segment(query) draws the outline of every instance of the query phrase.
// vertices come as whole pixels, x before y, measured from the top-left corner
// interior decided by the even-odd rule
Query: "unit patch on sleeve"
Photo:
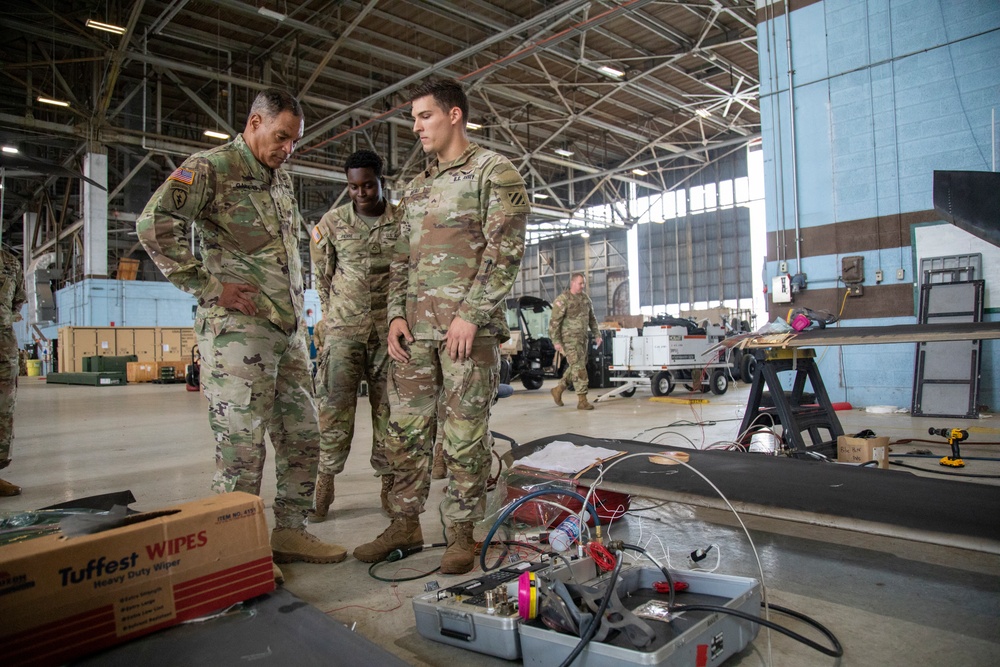
[[[184,189],[175,187],[171,189],[170,194],[171,200],[176,211],[182,209],[187,202],[188,194]]]

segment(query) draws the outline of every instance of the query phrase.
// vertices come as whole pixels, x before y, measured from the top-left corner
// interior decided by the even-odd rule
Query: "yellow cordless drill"
[[[952,455],[941,458],[939,464],[944,466],[960,468],[965,466],[964,462],[960,457],[960,451],[958,443],[968,439],[969,436],[968,431],[956,428],[948,429],[940,429],[928,428],[929,435],[937,435],[946,438],[952,450]]]

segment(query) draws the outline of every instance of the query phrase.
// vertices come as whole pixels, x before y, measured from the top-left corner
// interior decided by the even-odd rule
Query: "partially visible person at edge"
[[[556,405],[563,406],[562,395],[572,382],[578,401],[577,410],[593,410],[594,406],[588,402],[587,397],[589,382],[587,367],[589,351],[590,335],[595,337],[597,346],[601,346],[602,340],[591,300],[585,291],[586,281],[583,273],[575,273],[571,276],[570,287],[556,298],[553,304],[549,328],[549,336],[556,350],[566,356],[569,366],[551,392]]]
[[[523,254],[526,220],[530,208],[523,180],[509,160],[467,139],[468,101],[460,84],[452,80],[424,82],[411,96],[414,129],[431,163],[406,186],[397,214],[401,222],[400,238],[392,264],[389,295],[390,415],[387,449],[395,480],[389,498],[393,522],[378,538],[355,549],[354,557],[366,562],[380,561],[396,548],[407,549],[424,543],[419,519],[428,495],[437,406],[443,403],[444,455],[451,475],[441,509],[448,542],[439,570],[445,574],[467,573],[475,564],[473,525],[484,517],[486,483],[490,472],[489,413],[499,382],[499,343],[509,338],[503,303],[516,278]]]
[[[275,562],[334,563],[346,558],[345,548],[323,542],[305,531],[306,516],[311,506],[319,453],[319,437],[303,311],[303,278],[298,242],[302,222],[289,175],[281,167],[288,160],[303,132],[303,113],[298,101],[286,92],[271,89],[260,93],[253,102],[243,133],[227,144],[191,156],[157,189],[136,224],[140,241],[161,271],[175,286],[198,297],[195,331],[202,357],[201,384],[209,403],[208,417],[216,439],[216,470],[212,486],[216,492],[242,491],[260,495],[265,455],[264,435],[268,433],[274,448],[278,489],[273,505],[276,524],[270,540]],[[201,260],[192,253],[188,242],[193,226],[201,244]],[[275,578],[282,579],[275,565]]]
[[[370,462],[377,476],[381,477],[381,500],[383,511],[390,513],[387,497],[393,480],[385,454],[385,436],[389,414],[386,386],[388,363],[387,341],[388,337],[387,307],[390,262],[399,233],[393,205],[384,196],[383,159],[372,151],[359,150],[349,156],[344,166],[351,202],[327,212],[313,229],[310,248],[322,309],[322,319],[316,328],[322,338],[316,382],[320,433],[320,459],[311,522],[324,521],[335,496],[335,476],[342,472],[349,454],[354,433],[358,390],[363,379],[367,382],[373,432]]]
[[[19,351],[12,323],[22,320],[20,310],[26,299],[21,260],[6,250],[0,249],[0,470],[10,466],[13,436],[13,419],[16,399],[17,381],[19,370]],[[0,478],[0,497],[14,496],[21,493],[21,487]]]

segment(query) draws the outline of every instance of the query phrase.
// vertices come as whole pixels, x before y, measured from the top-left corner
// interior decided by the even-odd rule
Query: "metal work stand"
[[[815,362],[815,351],[809,348],[787,349],[766,348],[752,350],[757,360],[746,411],[740,431],[748,442],[753,430],[769,426],[771,422],[782,425],[784,441],[793,455],[815,452],[835,458],[837,437],[845,433],[836,415]],[[791,391],[784,391],[778,373],[789,371],[795,373]],[[808,379],[815,397],[813,405],[809,397],[803,405],[804,390]],[[774,406],[762,405],[766,385]],[[806,444],[802,433],[809,434],[810,444]]]

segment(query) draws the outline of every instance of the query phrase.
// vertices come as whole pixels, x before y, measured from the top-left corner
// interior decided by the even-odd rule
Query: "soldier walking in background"
[[[324,333],[317,377],[317,401],[320,431],[320,459],[311,522],[324,521],[335,495],[334,479],[344,468],[353,440],[358,391],[362,380],[367,381],[373,431],[370,463],[381,480],[382,508],[387,514],[391,512],[387,498],[393,479],[385,454],[385,436],[389,415],[386,391],[388,322],[387,309],[390,264],[399,229],[394,208],[384,195],[383,160],[373,151],[361,150],[349,156],[345,164],[350,203],[330,210],[313,229],[310,249],[317,277],[323,318],[316,328]]]
[[[499,383],[499,343],[509,338],[503,302],[514,282],[521,263],[529,203],[522,178],[508,159],[468,141],[468,100],[459,82],[447,80],[422,84],[411,96],[414,130],[432,163],[406,187],[397,212],[400,222],[400,238],[391,268],[389,299],[390,415],[387,448],[395,479],[389,499],[393,514],[392,523],[378,538],[355,549],[355,557],[368,563],[383,560],[392,550],[424,544],[419,519],[429,492],[434,426],[440,403],[445,417],[436,427],[443,430],[445,458],[451,475],[442,507],[448,546],[441,560],[441,573],[456,574],[471,571],[475,561],[473,524],[483,518],[491,457],[488,434],[490,409]]]
[[[571,278],[569,289],[558,296],[554,302],[549,328],[549,336],[556,350],[564,354],[570,365],[551,392],[556,405],[563,406],[562,395],[571,382],[574,386],[578,399],[577,410],[593,410],[594,406],[587,401],[589,382],[587,367],[589,348],[589,336],[594,334],[598,347],[603,343],[590,297],[585,293],[586,279],[582,273],[574,273]]]
[[[26,299],[21,259],[0,248],[0,312],[0,470],[10,465],[13,435],[13,418],[16,398],[17,380],[19,369],[19,352],[16,338],[12,324],[21,320],[20,310]],[[16,496],[22,492],[20,487],[0,478],[0,497]]]
[[[259,495],[265,456],[264,434],[268,432],[275,451],[277,489],[273,507],[276,523],[271,539],[275,562],[340,562],[347,552],[337,545],[325,544],[305,531],[305,518],[311,506],[319,452],[319,438],[303,311],[303,278],[298,242],[302,221],[292,189],[291,178],[281,167],[291,155],[303,131],[303,112],[298,102],[284,91],[266,90],[255,98],[243,133],[225,145],[189,157],[154,194],[136,224],[140,241],[165,276],[176,286],[198,297],[195,331],[202,356],[201,385],[209,403],[209,420],[216,438],[216,471],[212,486],[216,492],[243,491]],[[188,241],[193,225],[201,244],[201,259],[192,254]]]

